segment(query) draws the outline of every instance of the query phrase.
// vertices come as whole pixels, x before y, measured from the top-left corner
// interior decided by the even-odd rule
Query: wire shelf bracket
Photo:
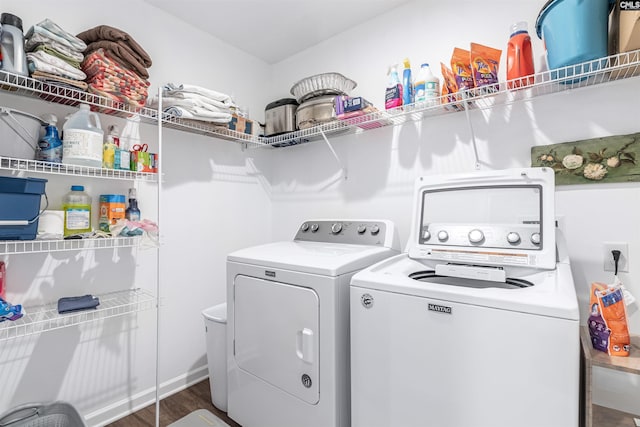
[[[320,128],[320,133],[324,141],[327,145],[332,154],[336,160],[340,169],[345,180],[349,179],[348,178],[347,168],[346,168],[330,142],[325,133]]]

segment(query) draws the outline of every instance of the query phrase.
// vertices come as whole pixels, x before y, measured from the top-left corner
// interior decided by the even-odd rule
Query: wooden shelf
[[[640,336],[631,335],[631,351],[629,357],[622,357],[610,356],[603,352],[593,349],[588,329],[585,325],[580,328],[581,353],[583,358],[582,369],[582,380],[584,407],[584,427],[622,427],[631,426],[635,427],[634,416],[610,408],[606,408],[592,404],[592,367],[596,366],[633,374],[640,375]]]

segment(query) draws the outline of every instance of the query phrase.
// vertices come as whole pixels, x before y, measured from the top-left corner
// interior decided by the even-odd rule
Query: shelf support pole
[[[320,133],[323,139],[327,145],[337,162],[342,172],[342,174],[345,180],[348,178],[347,171],[346,167],[344,166],[332,145],[326,136],[326,135],[322,129],[319,129]]]
[[[480,164],[477,146],[474,130],[470,116],[469,109],[469,102],[467,102],[467,92],[462,93],[463,104],[468,125],[470,131],[472,147],[473,147],[475,160],[475,170],[481,170]]]
[[[160,392],[160,340],[161,336],[160,325],[160,305],[161,275],[160,270],[162,263],[160,246],[156,251],[156,302],[156,320],[155,377],[155,427],[160,427],[160,401],[161,397]],[[164,156],[162,152],[163,126],[163,95],[162,86],[158,90],[158,157],[157,172],[158,176],[157,189],[157,223],[161,226],[161,208],[163,171],[162,162]],[[161,246],[161,239],[159,233],[159,241]]]

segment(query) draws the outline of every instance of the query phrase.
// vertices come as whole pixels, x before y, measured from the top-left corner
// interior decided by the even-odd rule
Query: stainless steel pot
[[[322,96],[309,99],[301,104],[299,106],[296,113],[296,122],[299,129],[304,129],[335,120],[336,116],[334,104],[335,96],[331,95],[326,96]]]
[[[283,98],[267,105],[265,109],[265,136],[273,136],[288,132],[292,132],[296,130],[296,124],[295,119],[298,102],[292,98]]]

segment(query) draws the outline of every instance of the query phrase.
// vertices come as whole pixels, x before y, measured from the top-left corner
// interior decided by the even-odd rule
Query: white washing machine
[[[406,253],[385,260],[355,275],[351,283],[351,345],[352,427],[577,427],[579,416],[579,311],[568,257],[562,240],[556,237],[554,214],[554,171],[546,168],[471,173],[467,175],[419,178],[416,188],[412,230]]]
[[[349,391],[349,282],[355,272],[400,252],[395,226],[390,221],[312,220],[302,224],[294,239],[240,250],[229,255],[227,261],[228,299],[228,415],[244,427],[348,427],[350,423]]]

